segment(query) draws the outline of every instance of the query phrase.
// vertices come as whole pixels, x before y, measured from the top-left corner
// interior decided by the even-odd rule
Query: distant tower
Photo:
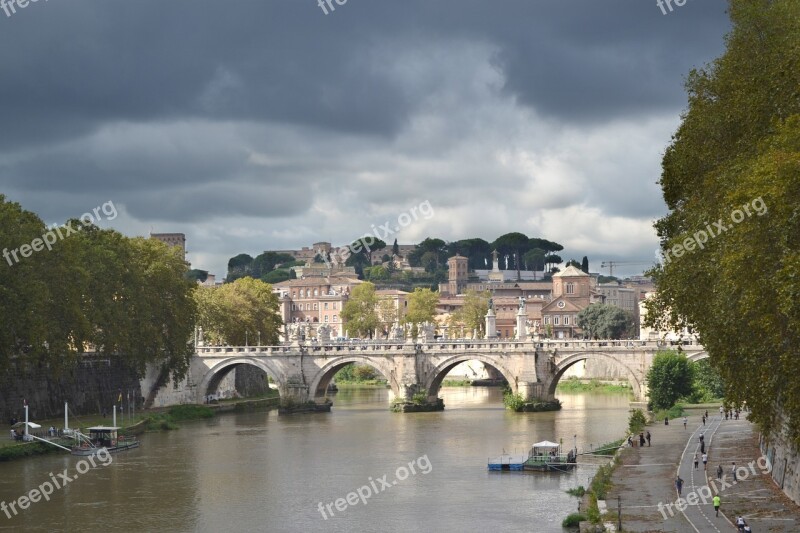
[[[185,262],[186,249],[185,245],[186,241],[185,234],[181,233],[150,233],[150,238],[158,240],[170,246],[181,248],[180,249]]]
[[[466,288],[468,277],[468,258],[458,255],[451,257],[448,261],[449,276],[448,283],[448,293],[451,295],[455,295],[463,293]]]

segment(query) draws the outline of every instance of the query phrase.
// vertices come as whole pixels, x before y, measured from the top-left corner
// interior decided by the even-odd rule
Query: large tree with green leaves
[[[345,304],[340,315],[345,322],[345,329],[349,335],[372,338],[375,331],[380,325],[380,319],[377,312],[378,296],[377,298],[375,285],[370,282],[364,282],[354,288],[348,300]]]
[[[656,224],[665,257],[662,265],[652,272],[658,285],[658,297],[648,302],[648,321],[655,326],[692,324],[726,384],[726,398],[734,404],[748,403],[752,417],[766,434],[779,427],[782,412],[790,437],[800,445],[800,382],[786,377],[800,375],[800,213],[800,98],[800,3],[795,0],[731,0],[729,12],[733,23],[724,55],[702,70],[692,71],[688,78],[689,108],[663,159],[663,170],[660,182],[669,213]]]
[[[578,325],[584,332],[586,336],[590,338],[619,339],[627,334],[631,334],[634,324],[634,318],[630,313],[614,305],[596,303],[590,305],[579,312],[577,316]]]
[[[682,397],[690,395],[693,389],[693,368],[685,355],[672,351],[664,351],[656,354],[651,367],[646,377],[651,402],[654,409],[669,409]]]
[[[417,326],[425,322],[433,322],[436,312],[436,307],[439,301],[439,294],[427,288],[416,288],[408,297],[408,308],[403,320],[407,323]]]
[[[469,332],[476,330],[479,339],[485,337],[485,317],[488,311],[488,304],[491,294],[489,291],[478,292],[469,288],[464,297],[464,302],[460,309],[454,312],[451,318],[451,326],[464,326]]]
[[[186,372],[192,352],[191,341],[196,309],[192,295],[196,283],[186,278],[186,264],[178,250],[153,239],[128,238],[112,230],[104,230],[77,220],[69,220],[66,224],[71,230],[60,229],[61,237],[52,239],[52,244],[17,263],[2,261],[0,267],[0,369],[12,357],[58,371],[74,364],[80,354],[91,348],[97,353],[123,360],[143,376],[147,365],[152,364],[179,379]],[[16,248],[57,231],[46,227],[38,217],[0,196],[0,248]]]
[[[279,331],[283,324],[279,312],[279,301],[270,284],[249,277],[245,277],[218,287],[198,287],[195,296],[198,306],[198,323],[203,329],[205,340],[211,344],[243,345],[247,343],[251,345],[257,344],[259,339],[264,346],[277,344]]]

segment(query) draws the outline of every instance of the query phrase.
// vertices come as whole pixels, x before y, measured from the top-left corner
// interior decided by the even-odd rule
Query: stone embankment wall
[[[784,493],[796,503],[800,505],[800,451],[788,441],[784,434],[773,434],[770,439],[761,438],[761,448],[762,452],[772,465],[771,475],[776,485],[782,489]]]
[[[0,374],[0,422],[5,424],[12,416],[24,421],[24,412],[23,401],[27,400],[29,407],[29,419],[34,420],[63,417],[65,401],[69,403],[70,412],[79,415],[104,411],[110,414],[112,405],[116,403],[121,389],[126,402],[129,391],[133,401],[135,397],[137,407],[141,405],[142,394],[139,381],[135,371],[117,359],[109,358],[83,358],[75,368],[63,371],[62,375],[57,375],[53,370],[46,366],[39,367],[19,362],[12,362],[8,369]]]
[[[566,379],[570,377],[576,377],[580,379],[595,379],[609,381],[627,381],[628,377],[624,370],[618,365],[608,360],[598,358],[579,362],[575,364],[566,371],[562,379]]]
[[[68,404],[72,415],[93,414],[103,412],[110,413],[113,405],[117,403],[121,390],[127,410],[129,392],[137,410],[141,409],[159,374],[153,369],[148,371],[144,379],[139,380],[135,371],[123,364],[120,360],[111,358],[83,358],[76,367],[57,375],[50,369],[12,362],[10,368],[0,374],[0,423],[7,424],[11,416],[24,421],[23,401],[27,400],[29,407],[29,419],[33,421],[63,417],[65,400]],[[243,365],[230,372],[220,383],[216,394],[226,398],[234,397],[234,391],[245,397],[260,396],[267,392],[268,384],[264,372],[257,368]],[[176,386],[171,380],[158,389],[152,407],[162,407],[196,402],[195,387],[185,379]]]

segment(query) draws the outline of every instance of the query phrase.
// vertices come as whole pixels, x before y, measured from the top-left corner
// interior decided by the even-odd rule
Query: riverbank
[[[580,379],[576,377],[571,377],[567,379],[563,379],[557,384],[556,391],[563,393],[583,393],[587,392],[610,393],[616,394],[623,393],[633,393],[630,385],[626,382],[604,381],[596,379]]]
[[[179,429],[179,422],[212,418],[224,413],[249,411],[267,408],[277,408],[281,399],[278,396],[225,400],[214,404],[198,405],[184,405],[150,409],[138,412],[135,416],[123,418],[120,416],[117,421],[122,428],[119,434],[128,435],[137,435],[150,431],[163,431]],[[24,443],[9,440],[0,440],[0,462],[4,462],[64,451],[57,447],[39,441]],[[111,425],[113,421],[112,417],[104,417],[100,414],[73,418],[78,424],[69,423],[74,428],[85,429],[92,426],[103,425]],[[63,425],[63,418],[37,421],[44,428]]]

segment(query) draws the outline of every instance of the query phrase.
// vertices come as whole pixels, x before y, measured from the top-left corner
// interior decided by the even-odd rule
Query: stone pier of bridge
[[[232,370],[242,365],[254,366],[265,372],[278,387],[282,397],[296,401],[323,401],[329,384],[337,372],[349,363],[370,366],[385,378],[395,397],[410,400],[421,393],[431,402],[435,402],[444,377],[457,365],[466,361],[479,361],[494,369],[506,379],[512,391],[529,400],[552,400],[559,380],[572,365],[591,358],[597,358],[617,367],[630,383],[636,401],[647,400],[646,374],[656,353],[661,350],[679,348],[654,341],[618,341],[530,340],[526,341],[482,340],[483,341],[380,342],[301,344],[261,347],[199,347],[182,386],[185,400],[203,404],[207,395],[215,393],[220,382]],[[702,346],[690,344],[679,346],[691,360],[701,359],[707,356]],[[159,392],[154,390],[150,397],[157,397]]]

